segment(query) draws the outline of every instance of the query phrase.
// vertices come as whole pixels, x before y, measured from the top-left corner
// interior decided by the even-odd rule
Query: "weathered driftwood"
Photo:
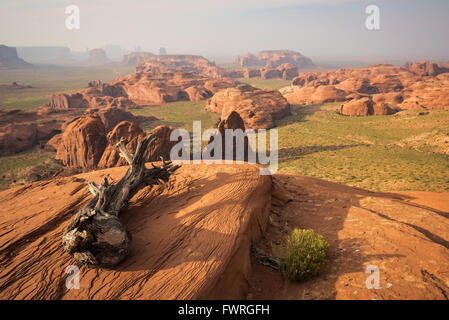
[[[64,250],[71,254],[77,262],[100,267],[112,267],[118,265],[128,255],[131,245],[131,237],[118,217],[120,210],[126,206],[131,198],[142,188],[149,185],[161,184],[161,181],[167,182],[170,176],[180,166],[174,165],[169,161],[162,161],[162,166],[157,166],[147,169],[145,163],[149,145],[155,140],[154,136],[150,135],[140,140],[134,156],[125,149],[126,141],[122,138],[117,145],[121,156],[127,160],[129,167],[122,179],[116,185],[110,185],[105,177],[100,186],[93,182],[89,182],[89,189],[94,197],[88,204],[79,210],[75,217],[71,220],[64,233],[62,239]]]

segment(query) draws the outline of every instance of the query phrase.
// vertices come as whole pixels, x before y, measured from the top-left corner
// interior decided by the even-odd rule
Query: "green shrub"
[[[326,256],[329,246],[329,245],[322,235],[317,234],[312,230],[307,230],[295,229],[287,238],[285,243],[282,247],[278,249],[277,255],[278,257],[279,269],[283,276],[291,280],[298,281],[306,280],[315,276],[319,273],[322,267],[327,264]]]

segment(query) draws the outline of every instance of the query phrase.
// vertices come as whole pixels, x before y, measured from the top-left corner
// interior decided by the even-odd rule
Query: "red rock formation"
[[[132,74],[118,78],[111,82],[106,84],[102,84],[98,82],[90,83],[89,87],[79,92],[71,94],[53,94],[48,104],[40,108],[42,113],[47,113],[79,108],[99,109],[112,107],[124,109],[128,109],[135,108],[139,105],[150,105],[159,104],[181,100],[189,100],[196,101],[210,97],[216,92],[222,89],[237,85],[240,82],[230,79],[213,79],[201,76],[194,73],[181,73],[164,73],[160,74],[144,73]]]
[[[281,90],[290,103],[305,104],[310,104],[334,101],[357,100],[361,98],[371,96],[375,103],[387,103],[402,109],[449,109],[449,72],[446,72],[444,67],[426,62],[405,65],[409,69],[388,65],[371,65],[365,68],[351,69],[342,69],[319,73],[304,73],[293,79],[291,88]],[[319,88],[329,88],[332,83],[335,89],[340,90],[337,95],[339,99],[323,99],[327,96],[323,94],[320,99],[315,96]],[[383,109],[380,113],[390,112]]]
[[[292,80],[292,85],[299,86],[312,86],[317,87],[323,85],[337,85],[345,81],[352,81],[352,83],[343,84],[343,86],[352,86],[351,90],[356,89],[357,91],[357,87],[362,85],[370,89],[371,91],[373,86],[377,88],[376,92],[384,92],[397,91],[410,82],[414,82],[417,78],[409,71],[399,67],[388,65],[371,65],[365,68],[349,69],[340,69],[332,71],[322,72],[313,72],[303,73]]]
[[[243,78],[244,76],[244,70],[232,70],[222,69],[221,74],[222,77],[235,78]]]
[[[418,62],[410,64],[409,65],[407,69],[416,74],[420,76],[436,76],[442,73],[444,73],[449,72],[449,69],[435,63],[433,63],[426,61],[422,61],[424,62]]]
[[[48,106],[49,110],[54,111],[66,110],[70,108],[84,108],[88,107],[87,100],[85,100],[82,93],[66,94],[60,93],[58,94],[51,94],[50,101],[47,106]]]
[[[208,145],[206,151],[211,157],[215,157],[215,150],[214,143],[215,139],[221,139],[221,158],[228,160],[239,160],[248,161],[248,150],[249,142],[247,137],[244,137],[243,142],[243,150],[237,150],[237,138],[233,136],[232,143],[232,147],[233,153],[231,157],[226,156],[226,129],[235,130],[241,129],[245,133],[245,125],[243,120],[240,116],[236,111],[232,111],[227,118],[221,120],[217,128],[217,132],[221,135],[215,134],[210,137]],[[240,152],[243,151],[243,154],[237,156],[237,152]]]
[[[277,71],[278,69],[281,73],[284,80],[291,80],[296,77],[298,76],[298,68],[295,66],[289,63],[285,63],[277,67]]]
[[[38,113],[33,111],[11,110],[0,110],[0,155],[10,155],[32,148],[38,141],[50,139],[56,134],[60,132],[63,120],[58,118],[39,115]]]
[[[260,167],[256,165],[202,165],[183,165],[165,188],[145,188],[132,198],[128,207],[122,210],[121,217],[132,238],[132,252],[120,267],[113,270],[82,267],[80,275],[80,289],[65,290],[65,281],[69,275],[64,272],[69,265],[76,264],[62,248],[61,237],[73,212],[77,212],[85,203],[93,198],[88,189],[87,182],[91,181],[100,182],[106,176],[116,183],[125,173],[128,167],[119,167],[36,183],[0,192],[3,213],[0,216],[0,223],[3,229],[0,235],[2,249],[0,263],[0,298],[5,299],[57,300],[68,299],[170,299],[244,299],[251,270],[251,244],[258,242],[267,224],[271,206],[271,176],[260,176]]]
[[[108,144],[105,149],[99,162],[98,163],[98,168],[106,168],[124,165],[128,165],[127,164],[126,160],[119,155],[120,153],[116,145],[122,137],[127,140],[126,148],[130,153],[134,153],[137,147],[138,141],[145,136],[145,132],[139,127],[135,123],[127,121],[122,121],[115,126],[111,132],[109,132],[107,136]]]
[[[129,99],[137,104],[152,105],[181,100],[197,100],[211,97],[216,92],[222,89],[237,85],[237,81],[229,79],[215,79],[199,76],[194,73],[165,73],[161,74],[141,73],[125,76],[117,79],[110,83],[110,85],[121,89]]]
[[[388,104],[395,105],[400,105],[404,100],[403,93],[399,92],[391,92],[389,93],[378,94],[372,95],[372,97],[374,102],[377,103],[383,102]]]
[[[188,95],[189,100],[192,101],[198,101],[206,99],[212,96],[213,94],[211,91],[201,86],[192,86],[185,89],[185,91]]]
[[[402,93],[404,101],[399,105],[400,108],[407,109],[444,109],[449,110],[449,73],[444,73],[427,80],[414,83],[405,88]]]
[[[49,103],[40,108],[41,112],[55,112],[64,111],[75,108],[88,108],[92,109],[113,107],[127,109],[135,108],[136,104],[128,98],[118,95],[124,93],[118,93],[121,88],[116,88],[106,85],[95,87],[90,82],[90,87],[79,92],[71,94],[52,94]]]
[[[274,121],[282,118],[291,114],[290,106],[286,99],[276,90],[267,90],[257,89],[249,85],[242,85],[236,87],[223,90],[217,93],[207,102],[206,107],[207,110],[220,113],[222,119],[226,119],[230,115],[232,111],[236,111],[241,116],[244,121],[246,128],[255,129],[262,129],[274,127]]]
[[[289,103],[303,105],[318,104],[330,102],[341,102],[346,100],[347,94],[345,91],[339,89],[332,85],[322,85],[324,86],[312,87],[299,87],[288,93],[284,94],[285,97]]]
[[[164,73],[182,72],[195,73],[202,76],[213,78],[221,78],[221,74],[222,70],[215,65],[215,64],[200,56],[192,55],[165,55],[161,56],[156,56],[144,59],[142,63],[136,66],[135,71],[137,73],[157,74]]]
[[[310,69],[315,67],[311,59],[308,58],[297,52],[289,50],[271,50],[267,51],[264,51],[254,54],[249,53],[243,56],[237,58],[237,62],[241,67],[262,66],[266,66],[271,68],[275,68],[285,63],[291,64],[295,66],[299,69]]]
[[[37,140],[37,128],[36,124],[29,123],[27,124],[9,124],[1,128],[0,135],[0,154],[1,156],[13,154],[27,149],[31,148]]]
[[[177,141],[170,141],[170,136],[172,132],[176,128],[169,126],[171,127],[165,125],[161,125],[152,130],[152,134],[156,135],[156,140],[150,145],[148,154],[147,159],[149,161],[160,161],[161,157],[165,160],[170,160],[170,152],[174,145],[178,143]]]
[[[340,113],[344,115],[353,116],[360,116],[381,115],[390,115],[396,112],[386,104],[382,102],[374,102],[371,97],[364,97],[356,100],[352,100],[341,105],[340,109]]]
[[[280,70],[267,67],[261,69],[261,79],[267,79],[282,78],[283,73]]]
[[[61,160],[64,165],[70,167],[82,169],[95,169],[106,147],[107,142],[104,125],[99,116],[95,114],[89,114],[76,119],[67,125],[62,135],[61,142],[58,147],[56,157],[57,160]]]
[[[248,79],[251,78],[256,78],[261,76],[261,72],[260,69],[252,68],[245,68],[243,71],[243,76]]]
[[[149,52],[134,52],[124,56],[122,63],[123,64],[127,65],[131,65],[135,66],[141,63],[147,58],[154,56],[154,54]]]
[[[49,151],[57,151],[58,148],[61,143],[62,139],[62,134],[56,134],[49,140],[47,142],[44,147],[44,150]]]
[[[128,121],[133,122],[137,124],[143,122],[143,121],[147,122],[157,120],[157,118],[153,116],[135,116],[131,113],[122,109],[112,107],[108,108],[104,108],[97,111],[97,112],[101,119],[105,127],[106,133],[110,132],[117,124],[123,121]]]

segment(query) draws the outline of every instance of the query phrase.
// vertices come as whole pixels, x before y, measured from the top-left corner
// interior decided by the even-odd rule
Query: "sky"
[[[395,59],[449,59],[449,0],[227,0],[8,0],[0,0],[0,44],[12,46],[66,46],[78,52],[110,44],[118,44],[130,50],[139,45],[143,50],[157,53],[159,47],[165,47],[168,53],[186,53],[210,56],[233,56],[270,49],[289,49],[298,51],[314,59],[349,59],[381,57]],[[66,16],[65,9],[68,5],[77,5],[80,10],[80,30],[68,30],[65,25]],[[365,26],[366,15],[365,10],[368,5],[377,5],[380,10],[380,30],[368,30]]]

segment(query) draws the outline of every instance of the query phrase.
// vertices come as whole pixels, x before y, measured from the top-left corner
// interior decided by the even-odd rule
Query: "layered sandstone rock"
[[[119,155],[120,153],[116,145],[123,137],[126,141],[126,149],[133,155],[137,147],[138,141],[145,136],[145,132],[139,127],[135,123],[127,121],[122,121],[115,126],[112,131],[108,133],[107,137],[108,143],[103,153],[101,158],[98,163],[98,168],[106,168],[124,165],[128,165],[127,164],[126,160]]]
[[[36,124],[30,123],[28,124],[10,124],[1,127],[0,136],[0,154],[1,156],[13,154],[22,151],[26,150],[32,147],[37,140],[37,128]]]
[[[371,97],[364,97],[356,100],[352,100],[341,105],[340,109],[340,113],[344,115],[353,116],[361,116],[382,115],[390,115],[395,113],[395,110],[390,107],[385,103],[381,102],[374,102]]]
[[[194,73],[207,77],[214,78],[221,78],[221,69],[219,68],[213,63],[203,57],[194,55],[164,55],[162,56],[156,56],[144,59],[135,69],[136,73],[158,74],[165,73],[183,72]]]
[[[414,83],[403,90],[403,101],[399,106],[404,109],[442,109],[449,110],[449,73],[444,73],[435,77],[429,78],[424,81]]]
[[[329,262],[316,279],[298,284],[284,280],[278,271],[263,265],[254,265],[254,271],[248,280],[251,285],[246,299],[263,300],[277,299],[304,300],[436,300],[446,300],[449,295],[449,289],[446,285],[449,281],[449,221],[446,216],[449,211],[449,192],[406,192],[378,193],[305,176],[285,174],[277,174],[273,176],[272,202],[271,215],[274,219],[269,225],[263,239],[259,245],[264,252],[271,253],[273,243],[281,243],[295,228],[310,229],[323,236],[329,243]],[[370,270],[372,276],[378,270],[380,288],[376,289],[366,285],[375,278],[366,273]]]
[[[337,88],[332,85],[322,85],[324,86],[312,87],[299,87],[293,88],[290,92],[283,94],[289,103],[303,105],[307,105],[324,103],[331,102],[341,102],[346,100],[346,92]]]
[[[128,59],[138,59],[142,58],[142,62],[136,66],[136,73],[120,77],[108,83],[103,83],[99,81],[91,81],[86,89],[70,94],[56,94],[52,95],[49,103],[39,109],[41,113],[47,113],[63,111],[73,108],[80,108],[97,109],[113,107],[124,109],[136,108],[140,105],[153,105],[182,100],[189,100],[196,101],[209,98],[219,90],[237,85],[238,82],[229,78],[223,78],[221,74],[223,70],[203,57],[190,55],[179,55],[153,56],[145,59],[139,55],[134,55]],[[241,71],[237,76],[244,75]]]
[[[153,105],[182,100],[189,100],[196,101],[209,98],[215,93],[220,90],[237,85],[240,82],[230,79],[214,79],[187,72],[176,72],[174,73],[163,73],[159,74],[145,73],[132,74],[120,77],[109,83],[104,84],[100,82],[91,82],[88,88],[72,94],[53,94],[48,104],[40,108],[42,113],[47,113],[63,111],[75,108],[87,108],[91,110],[114,107],[126,110],[138,107],[140,105]]]
[[[284,63],[277,67],[277,71],[278,69],[281,73],[284,80],[291,80],[297,76],[298,76],[298,69],[296,66],[289,63]]]
[[[261,77],[261,72],[259,68],[246,68],[244,69],[243,70],[243,76],[248,79],[251,78],[256,78]]]
[[[337,101],[347,101],[370,97],[376,105],[382,106],[382,103],[389,104],[401,109],[449,109],[448,97],[449,93],[449,87],[448,83],[449,73],[444,67],[427,62],[412,64],[407,64],[405,68],[388,65],[371,65],[365,68],[351,69],[342,69],[320,73],[316,72],[304,73],[293,79],[291,88],[281,90],[289,102],[306,105],[310,104]],[[354,113],[364,113],[365,108],[359,103],[359,107],[349,105],[359,110]],[[388,108],[380,107],[380,114],[390,114]],[[318,90],[324,90],[320,93],[321,98],[316,97]],[[327,99],[326,96],[334,96],[334,98]]]
[[[11,110],[0,110],[0,155],[11,155],[31,148],[40,141],[51,139],[56,134],[61,133],[61,126],[64,120],[59,118],[42,116],[33,111]]]
[[[118,167],[35,183],[1,192],[0,224],[6,229],[0,234],[0,293],[0,299],[87,299],[239,299],[244,297],[252,267],[250,251],[252,243],[258,243],[267,224],[271,200],[271,176],[260,176],[258,165],[201,164],[197,165],[183,165],[164,187],[142,188],[130,201],[129,205],[119,215],[132,238],[132,249],[126,260],[116,270],[98,269],[80,266],[80,290],[67,290],[65,284],[68,276],[67,267],[76,263],[62,248],[61,235],[74,214],[93,197],[89,191],[87,183],[93,181],[100,183],[105,176],[116,183],[125,173],[128,167]]]
[[[301,86],[311,86],[316,87],[324,85],[341,85],[343,90],[359,91],[361,89],[360,93],[372,93],[398,91],[402,89],[406,84],[416,81],[417,77],[409,71],[401,67],[379,64],[381,65],[371,65],[365,68],[349,69],[340,69],[332,71],[322,72],[312,72],[302,73],[297,77],[292,80],[292,85]]]
[[[244,137],[242,141],[238,141],[238,137],[232,137],[232,141],[228,142],[228,146],[226,143],[226,130],[232,130],[235,132],[240,129],[242,133],[245,132],[245,125],[243,120],[236,111],[232,111],[227,118],[221,119],[221,120],[217,128],[217,132],[211,136],[205,152],[213,159],[217,158],[218,153],[217,149],[221,146],[221,159],[230,160],[248,161],[248,153],[249,141],[247,136]],[[231,150],[233,154],[228,154]],[[216,139],[220,139],[218,143]],[[228,153],[225,153],[227,149]],[[256,159],[252,160],[256,162]]]
[[[261,68],[246,68],[242,70],[229,71],[225,74],[232,76],[235,75],[239,75],[239,77],[250,78],[254,78],[259,77],[262,79],[274,79],[278,78],[279,79],[290,80],[298,76],[298,69],[296,66],[289,63],[283,63],[275,68],[270,66],[266,66]]]
[[[266,66],[271,68],[275,68],[285,63],[288,63],[295,66],[299,69],[310,69],[315,67],[311,59],[304,56],[298,52],[293,51],[289,50],[270,50],[266,51],[262,51],[256,54],[249,53],[243,56],[239,56],[237,59],[237,63],[242,67],[261,66]]]
[[[116,145],[122,137],[127,141],[126,147],[129,152],[133,154],[136,150],[137,145],[139,140],[143,138],[146,134],[137,124],[127,121],[123,121],[116,125],[112,131],[108,133],[107,137],[108,143],[98,164],[98,168],[106,168],[125,165],[127,164],[125,159],[119,156],[119,152]],[[160,161],[161,157],[166,160],[170,160],[170,151],[177,142],[178,141],[170,141],[170,135],[175,128],[163,125],[154,128],[151,133],[155,135],[155,141],[148,147],[147,161]]]
[[[149,52],[134,52],[124,56],[122,63],[122,64],[135,66],[142,63],[145,59],[154,56],[154,54]]]
[[[18,57],[16,48],[3,45],[0,45],[0,69],[5,69],[26,68],[31,67],[31,64],[28,63]]]
[[[79,92],[70,94],[52,94],[50,98],[50,102],[40,108],[41,113],[47,113],[65,111],[76,108],[87,108],[91,109],[112,107],[126,109],[131,109],[136,107],[135,103],[129,99],[123,96],[118,96],[119,93],[112,91],[116,88],[109,86],[102,85],[97,87],[91,86]]]
[[[50,140],[48,140],[44,147],[44,150],[49,151],[57,151],[58,148],[62,141],[62,133],[54,135]]]
[[[61,141],[58,147],[55,159],[62,161],[65,166],[82,169],[95,169],[106,147],[107,142],[104,125],[100,117],[96,114],[89,114],[84,116],[77,118],[66,127],[61,137]]]
[[[267,67],[263,68],[262,68],[260,72],[261,72],[261,79],[267,80],[266,79],[282,78],[282,73],[280,70]]]
[[[408,63],[406,64],[405,68],[414,73],[420,76],[436,76],[442,73],[444,73],[449,72],[449,69],[441,65],[427,61],[422,61],[424,62]]]
[[[117,124],[123,121],[127,121],[132,122],[139,124],[143,122],[149,122],[157,120],[157,118],[153,116],[135,116],[131,113],[122,109],[112,107],[110,108],[99,109],[97,112],[105,127],[106,133],[110,132]]]
[[[290,106],[286,99],[276,90],[267,90],[257,89],[249,85],[241,85],[236,87],[226,89],[216,93],[206,104],[206,110],[219,113],[222,119],[228,118],[232,111],[236,111],[241,116],[244,121],[246,128],[253,129],[262,129],[274,127],[274,121],[282,118],[291,114]]]
[[[140,105],[152,105],[181,100],[192,100],[194,101],[211,97],[215,93],[219,90],[237,85],[237,81],[230,79],[214,79],[200,76],[194,73],[182,73],[164,73],[160,74],[144,73],[139,73],[118,78],[109,84],[112,87],[119,89],[132,101]]]
[[[170,160],[170,152],[174,145],[178,143],[177,141],[171,141],[170,138],[171,132],[177,128],[171,126],[161,125],[152,130],[152,134],[155,134],[156,139],[149,147],[147,159],[149,161],[160,161],[161,157],[165,160]]]
[[[222,69],[221,74],[222,77],[235,78],[242,78],[246,75],[245,74],[244,70],[232,70]]]

